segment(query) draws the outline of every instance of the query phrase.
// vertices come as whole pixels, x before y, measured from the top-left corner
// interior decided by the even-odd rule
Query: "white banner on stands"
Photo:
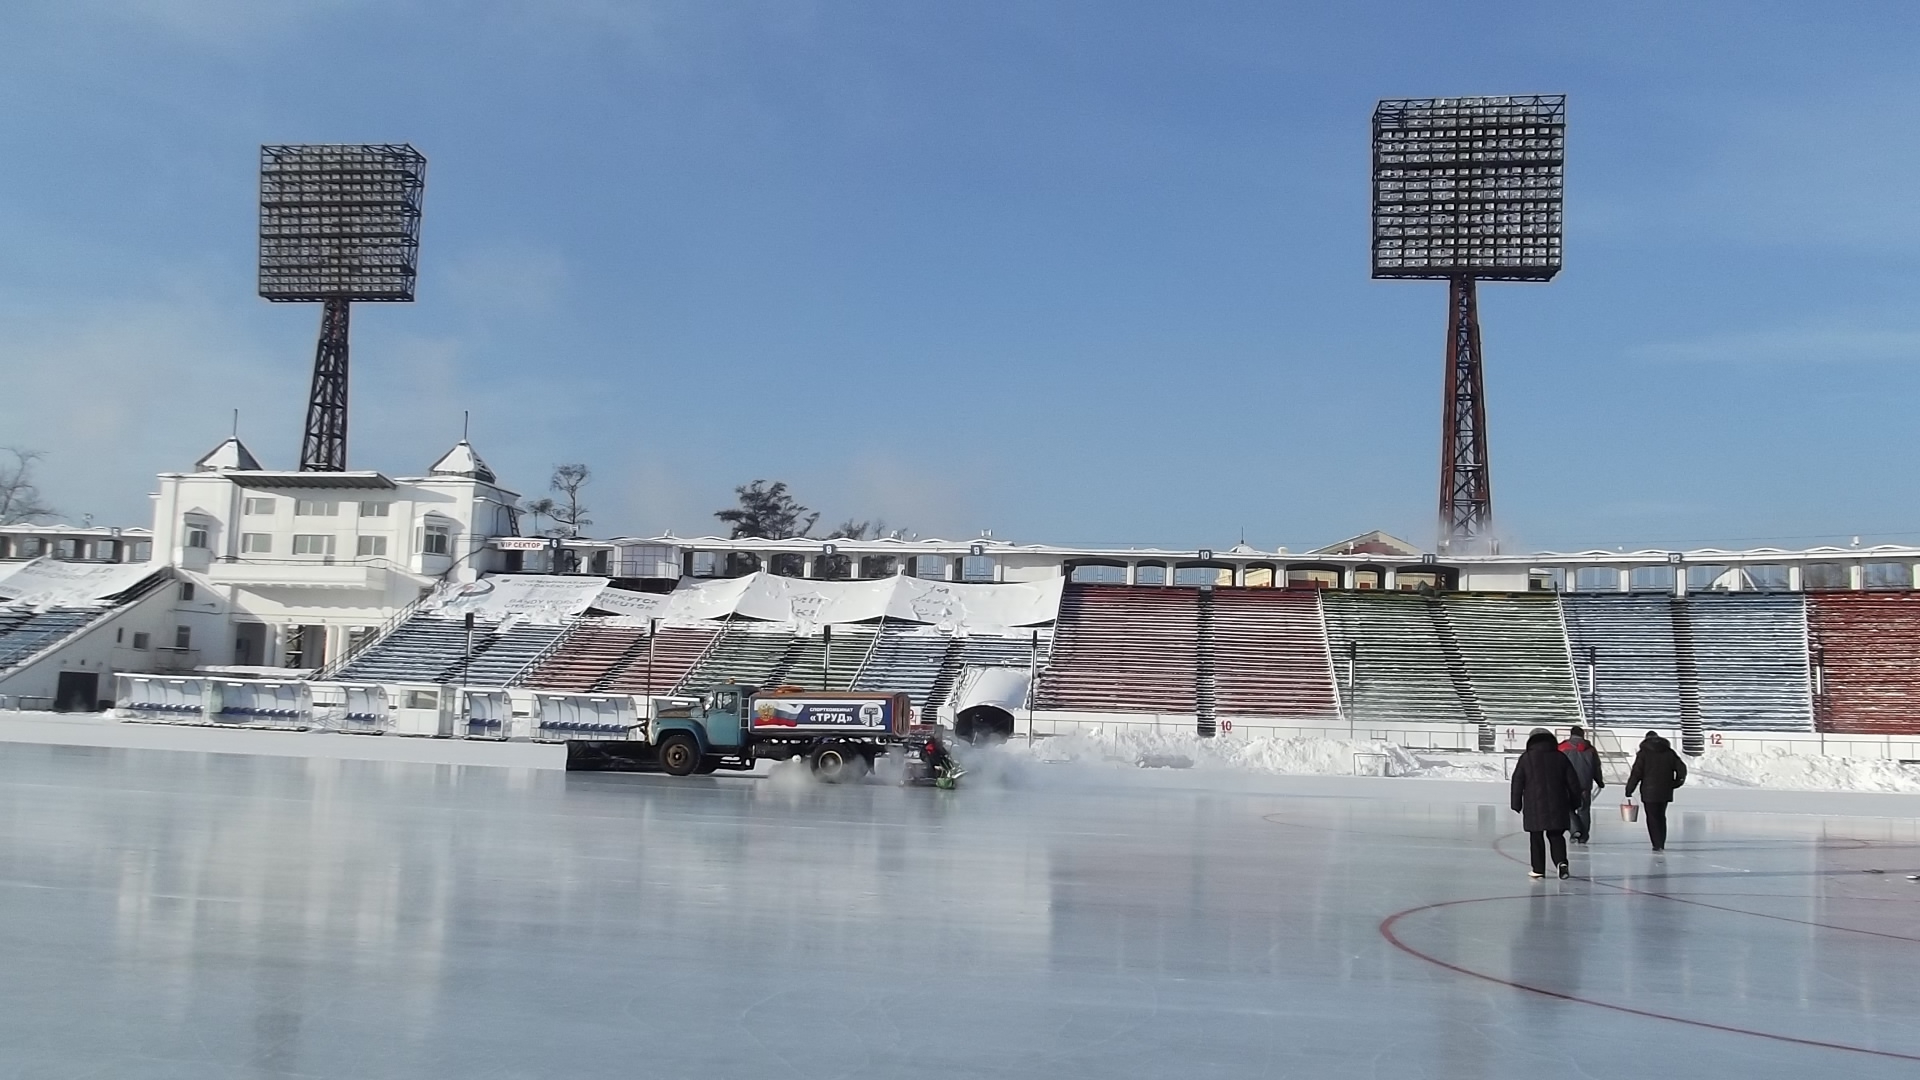
[[[951,633],[1003,634],[1014,628],[1051,623],[1056,619],[1065,578],[1055,578],[1040,582],[981,584],[932,581],[904,576],[858,581],[829,581],[789,578],[758,573],[735,579],[684,582],[666,599],[664,614],[648,616],[680,620],[719,619],[734,615],[807,628],[888,618],[934,626]]]
[[[601,590],[591,605],[595,609],[617,615],[643,620],[665,617],[671,604],[672,594],[658,593],[647,593],[621,589],[609,585]]]
[[[423,608],[450,616],[460,616],[471,613],[482,619],[497,620],[515,616],[528,623],[557,623],[586,611],[609,583],[606,577],[563,575],[529,575],[510,574],[493,576],[450,588]]]
[[[159,570],[153,564],[77,563],[59,561],[43,556],[23,564],[0,580],[0,601],[37,606],[82,605],[105,599],[131,588]]]

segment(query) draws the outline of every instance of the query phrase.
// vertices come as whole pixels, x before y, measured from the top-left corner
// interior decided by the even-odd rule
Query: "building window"
[[[429,525],[424,529],[423,550],[426,554],[449,555],[451,548],[451,530],[448,526],[436,525]]]
[[[412,709],[437,709],[439,705],[438,692],[434,690],[420,690],[416,689],[408,691],[407,708]]]
[[[387,552],[387,538],[383,536],[363,536],[358,537],[357,546],[357,555],[362,557],[373,556],[385,556]]]
[[[208,528],[203,525],[188,524],[186,538],[186,547],[190,549],[206,549],[210,547]]]
[[[275,512],[275,499],[262,497],[249,497],[244,500],[243,512],[247,515],[268,515]]]
[[[189,582],[181,585],[179,593],[179,600],[183,602],[192,602],[195,598],[196,593],[194,584]]]
[[[75,560],[79,554],[79,541],[72,539],[62,539],[57,542],[55,558],[63,560]]]
[[[330,517],[338,515],[339,505],[338,501],[301,499],[296,502],[296,516],[325,516]]]
[[[123,643],[125,638],[125,627],[116,628],[116,636],[115,640],[117,644]]]
[[[296,534],[293,538],[293,553],[297,555],[333,555],[335,551],[335,536],[331,534]]]
[[[191,635],[190,626],[176,626],[176,632],[173,646],[177,650],[185,651],[190,649]]]
[[[386,517],[390,516],[391,503],[382,501],[361,501],[359,505],[359,516],[364,518],[369,517]]]
[[[271,534],[263,533],[243,533],[241,539],[241,549],[243,553],[269,553],[272,549],[272,541]]]
[[[135,632],[132,641],[132,646],[135,650],[146,651],[150,649],[150,634],[143,632]]]
[[[141,541],[132,544],[132,554],[129,561],[136,562],[148,562],[151,557],[151,542]]]

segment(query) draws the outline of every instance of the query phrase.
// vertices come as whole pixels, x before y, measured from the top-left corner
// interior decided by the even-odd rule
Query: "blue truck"
[[[757,761],[805,759],[818,778],[830,782],[857,779],[871,770],[876,759],[908,740],[914,716],[910,698],[904,693],[823,692],[787,688],[764,690],[746,684],[725,684],[712,688],[694,705],[664,708],[644,722],[631,740],[567,742],[569,771],[660,771],[677,776],[752,769]]]

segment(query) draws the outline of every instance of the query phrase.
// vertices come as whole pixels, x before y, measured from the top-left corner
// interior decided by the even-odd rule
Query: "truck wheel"
[[[856,752],[842,745],[830,744],[817,748],[812,755],[811,766],[814,773],[822,782],[835,783],[857,778],[857,763],[862,760]]]
[[[692,774],[700,765],[702,756],[693,737],[684,733],[674,733],[661,740],[658,751],[658,760],[664,772],[675,776],[686,776]]]

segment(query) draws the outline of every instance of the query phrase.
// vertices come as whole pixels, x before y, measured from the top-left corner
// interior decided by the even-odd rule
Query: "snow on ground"
[[[1709,750],[1699,758],[1689,760],[1690,784],[1711,787],[1754,787],[1784,790],[1892,792],[1920,792],[1920,766],[1903,765],[1897,761],[1793,754],[1783,749],[1748,751],[1722,748]]]
[[[1205,740],[1192,734],[1114,727],[1084,729],[1079,733],[1038,739],[1029,747],[1021,738],[1009,743],[1003,752],[1017,761],[1199,770],[1228,770],[1275,775],[1379,776],[1488,781],[1505,781],[1510,765],[1508,755],[1416,750],[1383,741],[1239,734]],[[1920,792],[1920,768],[1893,761],[1795,754],[1783,749],[1748,751],[1722,748],[1690,760],[1691,786],[1816,791]],[[1609,783],[1616,790],[1624,783],[1628,760],[1607,762]],[[977,763],[991,769],[994,756]],[[975,769],[977,751],[966,762]]]
[[[1192,734],[1124,728],[1088,728],[1079,733],[1036,740],[1030,748],[1020,739],[1008,744],[1008,752],[1048,763],[1082,763],[1151,768],[1231,769],[1279,775],[1363,775],[1474,780],[1503,780],[1505,766],[1498,756],[1410,750],[1397,744],[1374,740],[1347,740],[1319,737],[1235,736],[1204,739]]]

